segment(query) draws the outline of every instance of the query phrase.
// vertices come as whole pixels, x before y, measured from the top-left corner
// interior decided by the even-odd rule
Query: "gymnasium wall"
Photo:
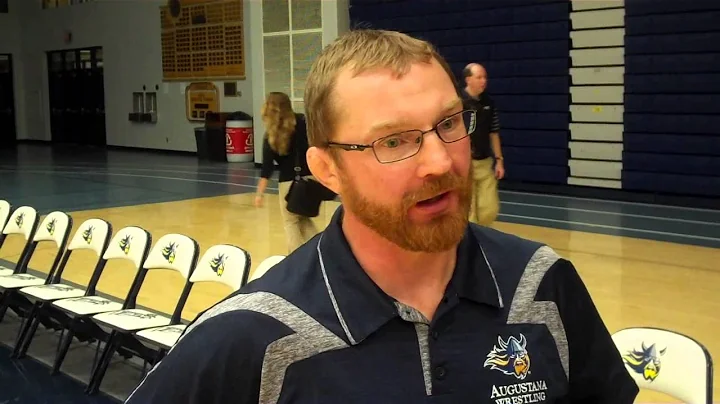
[[[19,107],[25,111],[25,130],[20,130],[19,138],[50,140],[47,67],[45,51],[99,46],[103,46],[105,85],[107,140],[109,145],[187,151],[196,151],[193,128],[203,123],[190,123],[186,118],[184,88],[189,83],[181,82],[163,83],[162,78],[159,6],[166,4],[166,0],[121,1],[107,0],[43,10],[37,1],[17,0],[10,6],[19,13],[21,36],[15,36],[17,42],[22,41],[20,56],[24,72],[19,91]],[[151,92],[158,84],[158,122],[154,124],[138,124],[128,121],[128,113],[132,112],[132,91],[142,91],[143,84]],[[246,67],[247,80],[238,81],[238,91],[242,91],[242,97],[220,98],[221,108],[225,111],[240,110],[252,112],[251,64]],[[245,49],[247,56],[251,53],[250,28],[246,23],[245,32]],[[72,31],[72,42],[68,44],[63,40],[66,30]],[[216,82],[218,86],[222,94],[222,82]],[[250,2],[244,1],[246,11]]]
[[[720,2],[713,0],[676,1],[672,0],[572,0],[350,0],[351,26],[365,26],[402,31],[433,42],[451,65],[460,83],[464,84],[460,70],[469,62],[483,62],[489,73],[489,93],[495,98],[499,108],[506,172],[505,184],[518,188],[536,189],[551,185],[572,185],[579,188],[614,189],[712,197],[720,196],[720,22]]]

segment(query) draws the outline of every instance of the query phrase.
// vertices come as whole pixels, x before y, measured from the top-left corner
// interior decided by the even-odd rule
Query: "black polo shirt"
[[[263,276],[200,315],[187,329],[180,341],[151,372],[131,396],[128,403],[263,403],[371,404],[380,403],[586,403],[631,404],[639,390],[627,371],[581,280],[571,264],[545,246],[470,223],[458,250],[457,266],[434,319],[427,319],[417,310],[394,301],[373,283],[355,260],[341,230],[342,206],[326,229]]]
[[[491,147],[490,136],[491,133],[499,133],[500,129],[500,124],[498,115],[494,100],[486,93],[482,93],[476,98],[469,95],[464,88],[458,90],[466,109],[473,109],[477,111],[477,123],[475,131],[471,135],[472,158],[475,160],[480,160],[492,157],[495,157]]]

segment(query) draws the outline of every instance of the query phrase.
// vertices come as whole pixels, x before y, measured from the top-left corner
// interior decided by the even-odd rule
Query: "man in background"
[[[485,68],[476,62],[467,65],[463,71],[466,85],[460,92],[466,108],[477,110],[477,127],[471,137],[473,176],[473,192],[469,220],[480,225],[488,226],[496,220],[500,205],[497,186],[497,181],[503,178],[505,173],[499,133],[500,127],[496,108],[494,102],[485,91],[487,86],[487,73]]]

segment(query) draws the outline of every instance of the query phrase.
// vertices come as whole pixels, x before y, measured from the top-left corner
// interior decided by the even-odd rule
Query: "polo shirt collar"
[[[319,261],[326,288],[333,308],[349,342],[355,346],[392,319],[399,316],[395,301],[377,286],[357,262],[342,231],[342,220],[344,209],[341,205],[336,211],[328,226],[320,236],[317,248]],[[498,308],[503,306],[495,277],[469,225],[459,246],[456,268],[450,283],[459,297]]]

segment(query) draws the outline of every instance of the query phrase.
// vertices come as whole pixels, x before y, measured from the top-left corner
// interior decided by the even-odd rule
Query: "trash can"
[[[208,152],[208,148],[206,134],[206,129],[203,125],[203,127],[195,127],[194,130],[196,143],[197,155],[199,159],[204,160],[209,160]]]
[[[238,111],[228,115],[226,123],[226,157],[228,162],[250,162],[254,161],[254,144],[253,123],[252,116],[242,111]]]
[[[205,117],[205,126],[200,128],[195,129],[198,154],[199,158],[205,160],[226,162],[225,145],[226,143],[225,124],[228,113],[216,113],[208,112]]]

